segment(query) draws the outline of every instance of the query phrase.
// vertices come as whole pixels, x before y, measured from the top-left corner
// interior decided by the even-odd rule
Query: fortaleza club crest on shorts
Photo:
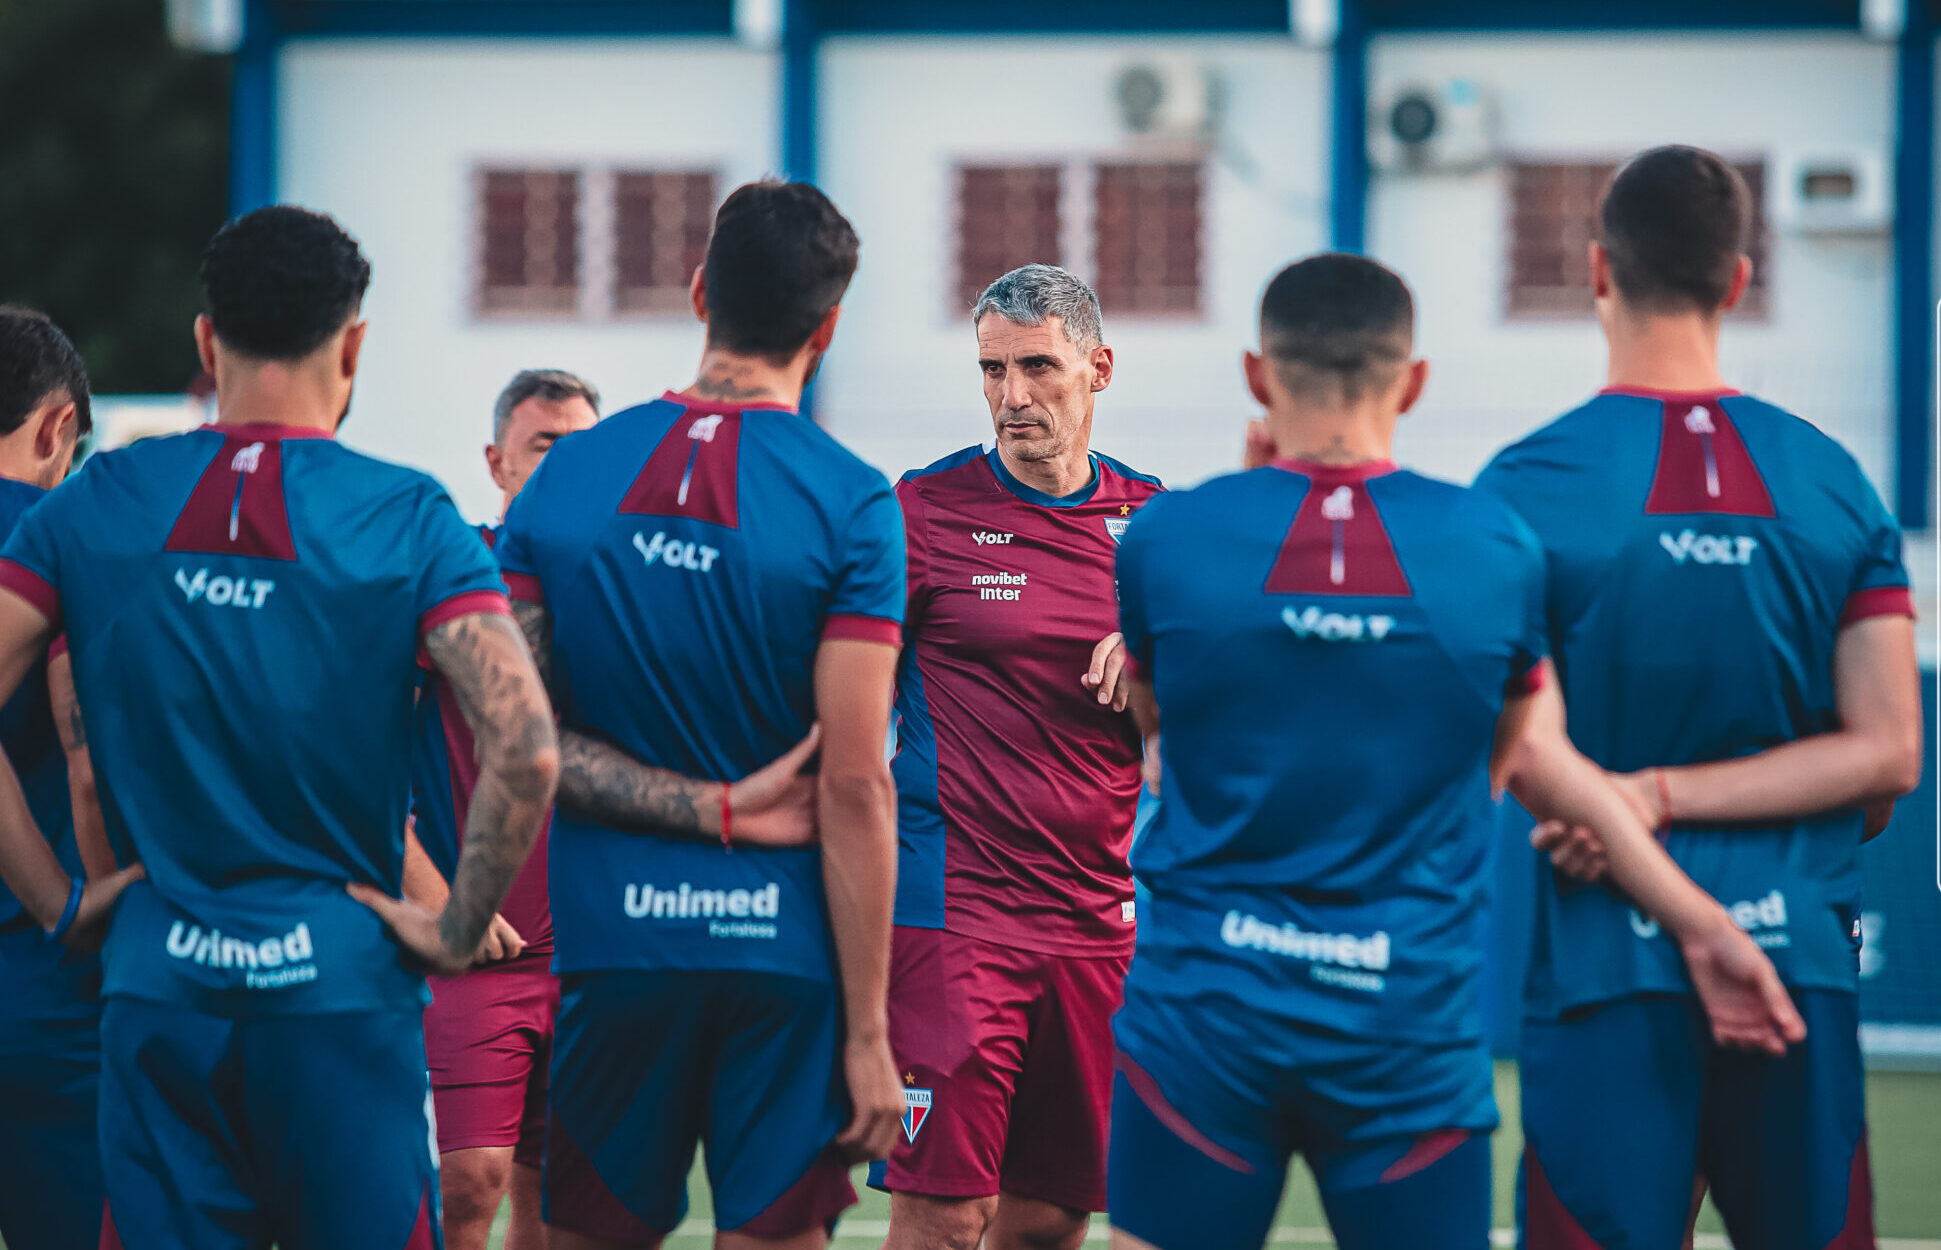
[[[907,1141],[912,1144],[929,1116],[933,1101],[932,1089],[906,1087],[903,1091],[905,1109],[902,1119],[902,1125]]]

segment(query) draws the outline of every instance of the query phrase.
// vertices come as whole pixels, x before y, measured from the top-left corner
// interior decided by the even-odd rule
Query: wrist
[[[51,941],[59,941],[64,938],[76,919],[85,887],[84,879],[77,876],[70,879],[66,893],[62,897],[61,906],[51,923],[43,922],[45,937]]]
[[[851,1022],[846,1026],[845,1041],[848,1046],[859,1048],[872,1048],[887,1043],[887,1018],[880,1015],[863,1022]]]
[[[709,839],[719,839],[723,832],[723,818],[730,812],[735,797],[732,783],[710,783],[701,796],[696,808],[699,818],[700,832]]]

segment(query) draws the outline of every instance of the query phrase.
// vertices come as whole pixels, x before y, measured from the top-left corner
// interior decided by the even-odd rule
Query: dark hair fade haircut
[[[64,396],[76,405],[76,438],[86,438],[92,431],[90,384],[83,359],[71,341],[51,319],[37,310],[11,305],[0,305],[0,436],[18,431],[29,415],[52,396]]]
[[[793,355],[809,340],[825,316],[840,302],[857,267],[859,240],[851,225],[822,192],[809,184],[766,180],[743,185],[728,196],[717,212],[703,267],[709,344],[734,353],[784,359]]]
[[[1284,384],[1298,396],[1324,403],[1356,402],[1368,391],[1388,384],[1413,351],[1413,299],[1405,282],[1390,269],[1366,257],[1344,253],[1319,253],[1288,265],[1271,280],[1260,302],[1261,347]]]
[[[371,277],[371,268],[355,240],[328,215],[289,205],[273,205],[250,212],[224,225],[209,242],[201,260],[200,276],[214,333],[226,346],[245,355],[267,360],[298,361],[323,345],[357,313]]]
[[[1608,255],[1613,283],[1626,302],[1643,312],[1712,312],[1724,304],[1751,226],[1751,195],[1740,173],[1716,154],[1694,147],[1673,145],[1653,148],[1634,156],[1615,172],[1600,205],[1599,240]]]

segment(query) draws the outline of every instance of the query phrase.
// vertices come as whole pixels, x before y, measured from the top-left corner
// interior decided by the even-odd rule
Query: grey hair
[[[536,397],[553,402],[574,398],[585,399],[597,415],[600,407],[600,394],[590,382],[570,372],[556,369],[530,369],[519,372],[501,392],[495,401],[493,413],[493,440],[495,444],[501,442],[510,423],[514,409],[525,400]]]
[[[1035,263],[1015,268],[992,282],[979,297],[973,309],[973,325],[979,324],[985,315],[993,313],[1017,325],[1036,326],[1055,316],[1061,319],[1066,338],[1076,347],[1087,351],[1102,344],[1101,315],[1098,298],[1092,288],[1070,271],[1058,266]]]

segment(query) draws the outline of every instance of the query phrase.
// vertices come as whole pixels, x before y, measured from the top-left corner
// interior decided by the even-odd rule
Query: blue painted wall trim
[[[790,180],[814,183],[817,171],[818,55],[823,5],[816,0],[785,0],[782,44],[780,141],[782,170]]]
[[[243,41],[232,66],[228,207],[232,217],[274,201],[276,184],[276,150],[277,102],[276,61],[278,37],[274,14],[265,0],[245,0]]]
[[[646,34],[732,35],[731,0],[429,0],[272,0],[284,33],[301,35],[570,36]]]
[[[1366,21],[1367,0],[1340,0],[1340,22],[1331,60],[1330,229],[1330,245],[1334,250],[1359,253],[1365,249],[1366,209],[1368,173],[1366,137],[1368,31]]]
[[[1665,0],[1472,0],[1461,4],[1443,0],[1364,0],[1369,28],[1380,31],[1532,31],[1663,30],[1724,30],[1826,28],[1858,29],[1860,0]]]
[[[1907,22],[1899,48],[1894,246],[1895,406],[1896,428],[1895,511],[1904,528],[1923,528],[1931,524],[1933,376],[1935,349],[1933,250],[1935,167],[1935,28],[1928,4],[1917,2],[1907,4]]]

